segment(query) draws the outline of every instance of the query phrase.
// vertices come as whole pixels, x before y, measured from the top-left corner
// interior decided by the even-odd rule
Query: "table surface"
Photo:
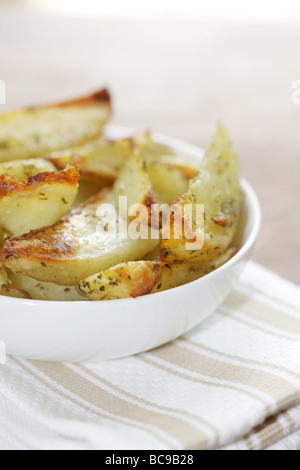
[[[1,111],[23,105],[66,98],[108,85],[114,97],[114,123],[131,126],[141,129],[148,128],[203,146],[208,144],[216,122],[220,118],[228,125],[240,157],[243,176],[247,177],[258,193],[263,208],[263,225],[253,259],[295,282],[300,284],[300,244],[299,240],[300,162],[300,106],[292,105],[292,82],[300,79],[299,64],[300,24],[248,23],[218,23],[138,20],[105,20],[97,18],[69,18],[41,15],[23,7],[0,5],[0,79],[5,81],[7,86],[7,106],[1,105]]]

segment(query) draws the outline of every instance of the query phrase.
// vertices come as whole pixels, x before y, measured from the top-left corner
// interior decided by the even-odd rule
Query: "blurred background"
[[[293,87],[300,78],[299,58],[300,42],[300,0],[271,1],[259,0],[244,2],[236,0],[212,0],[204,2],[199,0],[139,0],[84,0],[0,0],[0,80],[5,81],[7,88],[6,105],[0,105],[1,112],[18,106],[72,97],[105,85],[109,87],[114,99],[114,123],[135,127],[139,129],[149,128],[203,146],[207,146],[216,122],[220,117],[228,126],[240,157],[243,175],[249,179],[259,195],[263,209],[263,227],[254,255],[254,260],[300,284],[300,216],[299,212],[300,192],[300,105]]]

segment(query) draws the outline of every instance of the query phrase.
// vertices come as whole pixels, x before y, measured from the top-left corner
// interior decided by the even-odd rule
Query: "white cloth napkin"
[[[0,366],[0,449],[70,450],[77,449],[135,449],[300,449],[300,288],[253,263],[249,263],[239,284],[218,311],[194,330],[174,342],[150,352],[134,357],[94,364],[81,364],[77,365],[45,363],[8,357],[7,364]]]

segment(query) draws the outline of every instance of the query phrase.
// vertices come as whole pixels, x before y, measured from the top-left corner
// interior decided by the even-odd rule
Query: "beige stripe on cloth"
[[[134,420],[137,423],[151,425],[155,429],[163,431],[168,436],[177,440],[183,446],[192,439],[200,440],[205,448],[207,438],[200,430],[177,418],[171,417],[154,410],[150,410],[132,403],[108,391],[101,386],[93,383],[65,365],[42,362],[35,362],[31,361],[31,365],[73,394],[91,404],[97,406],[100,410],[104,410],[116,416]]]
[[[281,413],[276,416],[273,416],[266,420],[262,425],[258,426],[239,443],[240,449],[257,450],[263,450],[275,443],[289,434],[294,432],[296,428],[295,422],[287,411]],[[283,426],[282,421],[286,421],[287,426]]]
[[[102,418],[107,418],[107,415],[105,413],[101,413],[101,407],[97,411],[89,405],[93,405],[93,400],[87,399],[86,403],[82,403],[80,395],[75,396],[68,393],[68,388],[66,388],[64,393],[59,386],[63,384],[57,383],[53,385],[32,370],[32,368],[27,367],[24,363],[17,360],[18,359],[13,358],[12,360],[43,385],[49,389],[70,401],[75,405],[81,407],[87,411],[91,411],[99,417]],[[56,364],[50,363],[44,363],[37,361],[29,361],[34,369],[40,370],[38,365],[47,364],[53,368],[55,368]],[[117,416],[110,416],[109,418],[117,423],[121,423],[123,421]],[[146,430],[157,438],[161,439],[160,435],[151,430]],[[130,423],[130,426],[140,428],[136,423]],[[165,440],[166,445],[170,445],[170,441]]]
[[[160,412],[173,413],[180,415],[184,419],[188,418],[189,419],[198,422],[205,427],[209,428],[212,432],[216,434],[218,443],[219,437],[219,432],[217,428],[206,420],[196,416],[191,413],[177,409],[169,407],[163,406],[140,397],[134,394],[130,393],[123,389],[117,386],[96,374],[91,370],[87,367],[81,365],[77,367],[82,370],[85,374],[89,374],[93,378],[101,383],[101,382],[109,387],[117,393],[128,397],[129,399],[137,401],[141,406],[154,407]]]
[[[254,393],[262,392],[264,396],[269,396],[275,400],[277,411],[293,405],[299,401],[299,390],[290,382],[280,376],[259,370],[251,369],[230,364],[207,357],[199,352],[199,353],[181,347],[174,343],[157,349],[148,355],[162,359],[168,363],[178,366],[185,370],[197,373],[203,376],[225,381],[227,383],[250,387]],[[262,400],[267,403],[265,399]]]
[[[180,366],[180,370],[173,368],[171,363],[164,362],[166,363],[157,362],[154,353],[151,358],[151,354],[145,355],[139,357],[140,360],[167,373],[179,378],[189,381],[197,383],[210,387],[220,388],[220,389],[236,391],[262,403],[265,407],[266,413],[270,411],[270,409],[267,401],[263,399],[258,395],[254,393],[242,389],[237,386],[235,386],[228,384],[222,384],[217,382],[209,381],[209,377],[202,379],[198,377],[194,377],[190,375],[189,371],[183,372]]]
[[[276,371],[285,373],[300,380],[300,373],[297,373],[287,367],[280,366],[274,363],[262,361],[262,362],[250,359],[246,359],[240,356],[236,355],[231,355],[226,353],[200,344],[188,338],[182,337],[180,341],[183,343],[190,344],[201,350],[213,353],[218,355],[222,357],[241,362],[245,364],[261,367],[264,367],[273,369]]]
[[[275,416],[268,419],[267,423],[264,424],[256,428],[253,434],[246,439],[246,444],[249,450],[261,450],[271,445],[274,441],[278,441],[279,439],[283,437],[283,429],[279,422],[278,423],[278,418]],[[255,445],[254,438],[259,441],[259,446]]]
[[[272,329],[268,328],[268,325],[261,326],[260,324],[255,323],[251,320],[251,316],[246,320],[245,321],[246,316],[242,318],[236,315],[235,314],[234,319],[234,320],[245,325],[250,328],[258,330],[270,335],[274,336],[276,338],[281,338],[292,342],[299,343],[300,339],[291,337],[286,335],[275,332]],[[229,311],[225,309],[225,306],[220,306],[218,312],[220,314],[226,317],[232,318],[233,314],[234,316],[234,311],[232,310]]]
[[[300,314],[300,308],[298,308],[291,304],[268,293],[257,287],[252,285],[245,282],[240,282],[240,285],[244,286],[251,290],[253,292],[257,293],[266,298],[271,300],[277,304],[281,304],[280,305],[289,309],[293,310],[299,314]]]
[[[28,367],[23,363],[15,359],[13,359],[16,363],[31,375],[42,384],[54,392],[60,395],[66,399],[72,402],[73,404],[93,413],[100,418],[107,418],[107,415],[101,411],[100,405],[96,411],[93,405],[94,405],[94,399],[88,393],[88,397],[89,398],[85,399],[85,403],[82,402],[82,398],[81,394],[70,394],[71,389],[67,387],[64,387],[63,383],[55,382],[54,380],[54,384],[48,382],[48,380],[44,380],[41,376],[35,373],[32,369]],[[37,361],[28,361],[34,369],[39,370],[44,374],[43,368],[40,366],[44,365],[47,370],[47,364],[54,371],[55,369],[55,377],[57,371],[62,365]],[[160,435],[153,430],[147,428],[147,431],[160,440],[164,441],[166,445],[171,446],[170,441],[162,439]],[[113,416],[109,416],[109,419],[116,422],[123,423],[119,416],[113,413],[112,412]],[[144,430],[144,428],[136,423],[125,423],[131,426],[136,427]],[[70,376],[67,380],[71,380],[72,383],[72,379]],[[62,386],[65,391],[60,390]],[[47,377],[51,378],[51,374]],[[105,410],[102,408],[103,412]]]
[[[272,307],[266,303],[262,302],[254,297],[250,297],[243,293],[236,290],[225,300],[225,305],[238,311],[252,318],[278,329],[280,331],[299,336],[300,341],[300,318],[295,317],[286,313],[285,311]]]

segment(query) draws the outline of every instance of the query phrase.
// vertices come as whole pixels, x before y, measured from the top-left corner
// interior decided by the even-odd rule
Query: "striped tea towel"
[[[9,450],[26,449],[44,450],[103,449],[107,450],[124,449],[299,449],[300,445],[300,289],[254,263],[249,263],[239,284],[218,311],[198,327],[178,340],[150,352],[134,357],[95,364],[82,364],[78,365],[45,363],[9,357],[7,365],[0,366],[0,448]]]

